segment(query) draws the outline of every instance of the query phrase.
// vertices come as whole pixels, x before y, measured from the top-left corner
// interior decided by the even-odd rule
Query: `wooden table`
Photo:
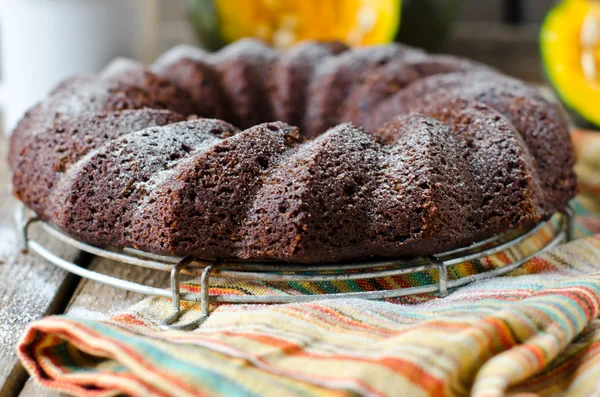
[[[142,295],[119,290],[73,276],[32,254],[24,254],[20,252],[18,236],[13,221],[18,201],[11,196],[10,173],[5,159],[8,146],[8,139],[0,134],[0,397],[20,396],[27,397],[52,396],[56,397],[62,394],[44,389],[32,381],[20,365],[15,355],[15,346],[25,327],[33,321],[47,315],[67,313],[86,318],[101,318],[119,311],[142,299]],[[105,272],[109,269],[112,274],[134,281],[156,286],[165,287],[169,285],[167,273],[152,272],[147,269],[134,266],[126,266],[105,259],[95,258],[78,251],[49,237],[38,234],[43,243],[66,259],[100,272]],[[40,232],[34,227],[32,233]]]

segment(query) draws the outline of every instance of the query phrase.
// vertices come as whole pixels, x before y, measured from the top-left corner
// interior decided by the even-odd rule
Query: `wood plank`
[[[145,295],[120,290],[88,280],[81,280],[66,311],[67,314],[88,319],[101,319],[117,313],[138,302],[143,299]],[[95,258],[87,269],[89,269],[147,285],[167,288],[169,284],[169,273],[161,272],[130,265],[125,265],[104,259]],[[30,378],[26,383],[19,397],[56,397],[63,396],[63,394],[44,388]]]
[[[71,315],[93,319],[100,319],[120,312],[143,299],[145,295],[122,290],[101,284],[84,278],[79,284],[67,308],[66,313]],[[95,258],[87,269],[150,286],[167,288],[169,284],[169,273],[161,271],[148,269],[137,266],[124,264],[101,258]]]
[[[17,201],[11,197],[10,176],[5,160],[8,145],[7,138],[0,135],[0,195],[0,395],[5,396],[17,395],[27,376],[16,358],[15,349],[16,342],[27,325],[45,315],[61,311],[77,283],[77,279],[56,267],[34,256],[21,253],[17,233],[14,227],[14,217]],[[49,237],[41,237],[40,241],[64,258],[82,263],[84,258],[79,251],[64,245]],[[32,235],[37,235],[35,231]]]

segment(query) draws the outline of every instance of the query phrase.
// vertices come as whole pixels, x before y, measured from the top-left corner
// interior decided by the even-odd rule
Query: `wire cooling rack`
[[[21,205],[16,214],[16,223],[21,235],[23,251],[32,251],[51,263],[78,276],[117,288],[147,295],[171,298],[173,303],[173,312],[160,323],[163,330],[173,329],[184,330],[194,329],[209,317],[209,303],[285,303],[315,301],[320,299],[345,298],[381,299],[428,293],[436,293],[442,297],[448,294],[448,290],[462,286],[472,282],[505,274],[517,268],[535,255],[561,243],[571,240],[573,212],[569,207],[553,216],[550,220],[542,222],[527,230],[514,230],[473,244],[469,246],[424,257],[365,261],[345,263],[310,265],[224,261],[210,261],[189,257],[184,258],[168,256],[161,256],[129,248],[117,250],[89,245],[68,236],[39,218]],[[431,271],[437,269],[438,281],[428,285],[381,290],[295,295],[218,295],[210,293],[209,287],[211,278],[273,282],[327,282],[375,279]],[[55,254],[38,241],[30,236],[29,229],[34,224],[40,224],[43,231],[71,246],[91,254],[124,263],[162,271],[170,272],[170,290],[144,285],[86,269]],[[448,268],[509,251],[535,234],[550,223],[554,224],[557,232],[541,249],[504,266],[449,280]],[[201,314],[199,318],[186,324],[175,324],[182,314],[181,301],[201,302]],[[201,293],[181,292],[180,287],[180,274],[200,277]]]

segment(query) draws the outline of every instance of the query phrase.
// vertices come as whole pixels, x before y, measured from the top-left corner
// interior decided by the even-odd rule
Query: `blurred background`
[[[351,29],[366,41],[383,42],[392,40],[401,41],[433,51],[460,55],[489,64],[509,74],[532,82],[541,83],[545,81],[539,49],[540,28],[545,16],[558,2],[551,0],[378,0],[372,2],[356,0],[291,1],[287,0],[0,0],[0,108],[3,112],[4,130],[10,130],[25,110],[42,97],[60,80],[70,74],[98,72],[112,57],[123,56],[149,62],[160,53],[178,44],[187,43],[215,49],[243,35],[262,36],[280,46],[286,46],[299,38],[286,31],[272,32],[261,15],[265,8],[274,13],[282,12],[289,17],[281,22],[294,28],[303,17],[289,19],[290,12],[303,13],[316,35],[328,25],[323,9],[330,3],[337,9],[346,8],[353,15],[346,21],[334,12],[331,17],[345,29]],[[372,28],[376,22],[379,34],[361,35],[361,28]],[[364,7],[367,2],[380,12],[377,19]],[[320,10],[309,9],[319,3]],[[396,13],[396,6],[402,9]]]
[[[543,73],[539,65],[538,36],[543,19],[547,13],[558,1],[554,0],[403,0],[400,24],[399,40],[433,51],[451,53],[488,63],[514,76],[533,81],[543,81]],[[180,23],[186,16],[185,2],[162,0],[161,5],[161,48],[168,48],[182,41],[193,43],[197,43],[192,26]],[[204,2],[191,0],[187,3],[198,4]],[[334,3],[343,4],[345,0],[333,0]],[[232,3],[237,0],[224,0]]]

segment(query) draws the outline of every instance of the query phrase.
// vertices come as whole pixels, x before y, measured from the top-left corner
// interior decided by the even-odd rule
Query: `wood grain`
[[[142,300],[144,296],[140,294],[120,290],[88,280],[81,280],[65,313],[79,317],[93,319],[100,319],[117,313]],[[120,264],[109,260],[96,258],[91,263],[88,269],[156,287],[169,287],[169,274],[166,272],[154,271],[136,266]],[[30,378],[26,383],[19,397],[56,397],[63,396],[63,394],[44,388]]]
[[[76,278],[34,256],[21,253],[17,234],[13,222],[17,201],[12,198],[10,186],[10,173],[5,162],[8,140],[0,134],[0,197],[0,396],[15,396],[26,379],[26,373],[19,364],[15,352],[15,346],[24,329],[29,323],[42,317],[62,310],[77,282]],[[81,263],[85,262],[85,257],[78,251],[48,237],[39,237],[41,242],[64,258]],[[37,236],[36,231],[32,230],[32,235]]]
[[[145,295],[122,290],[84,279],[79,284],[72,299],[65,313],[82,317],[97,318],[113,315],[120,312],[143,299]],[[123,279],[151,286],[168,288],[169,284],[169,273],[155,270],[148,269],[137,266],[124,264],[101,258],[94,258],[88,269]]]

